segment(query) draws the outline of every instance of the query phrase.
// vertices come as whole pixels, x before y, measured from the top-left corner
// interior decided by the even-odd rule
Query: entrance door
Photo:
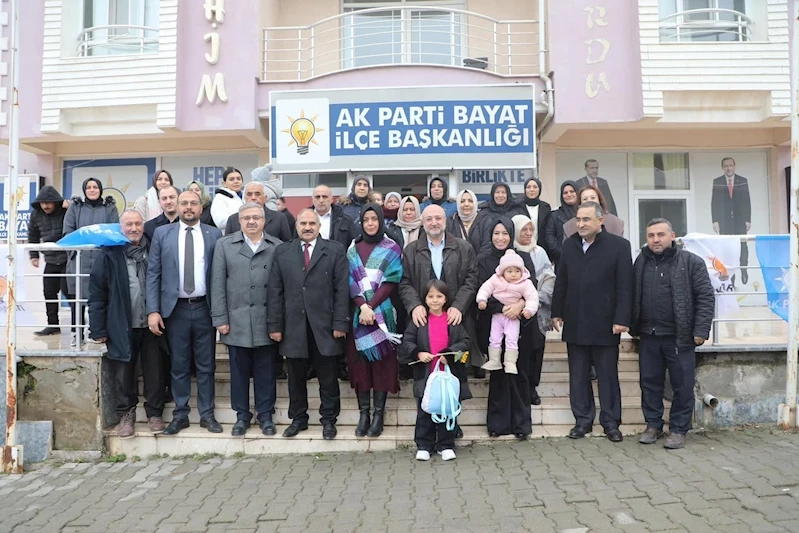
[[[373,189],[380,192],[384,195],[389,192],[398,192],[402,197],[412,195],[421,201],[427,194],[427,185],[431,177],[431,173],[418,173],[409,172],[398,174],[381,174],[375,173],[372,175],[373,185]]]

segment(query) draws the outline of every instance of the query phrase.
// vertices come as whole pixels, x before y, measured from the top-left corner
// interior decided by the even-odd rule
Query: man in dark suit
[[[725,174],[714,179],[711,200],[711,213],[714,231],[718,234],[725,235],[745,235],[751,228],[751,202],[747,179],[735,173],[736,164],[734,159],[726,156],[720,163]],[[748,282],[748,273],[745,267],[748,265],[748,248],[746,242],[741,242],[741,254],[740,258],[741,272],[741,280],[744,285]]]
[[[243,194],[245,203],[255,203],[261,205],[264,209],[264,231],[268,234],[284,242],[289,242],[292,238],[292,233],[286,217],[278,211],[264,207],[267,199],[264,183],[256,181],[251,181],[245,185]],[[241,230],[241,225],[238,216],[232,216],[228,218],[225,230],[225,235],[229,235]]]
[[[169,344],[172,349],[172,391],[175,402],[172,421],[164,431],[164,435],[173,435],[189,426],[189,401],[191,390],[191,362],[196,364],[198,410],[200,414],[200,425],[213,433],[222,433],[222,428],[214,416],[215,340],[216,334],[210,314],[210,294],[211,266],[216,241],[222,236],[219,229],[199,222],[202,209],[200,197],[194,191],[184,191],[178,198],[179,223],[162,226],[155,231],[148,262],[146,303],[149,329],[156,335],[163,335],[165,325]]]
[[[313,365],[318,378],[321,404],[320,411],[324,439],[331,440],[338,434],[335,426],[340,409],[340,394],[336,368],[336,356],[343,352],[343,339],[351,325],[349,297],[349,275],[345,249],[340,243],[319,238],[320,219],[312,209],[304,209],[297,217],[297,230],[299,238],[283,244],[276,250],[267,290],[267,327],[270,338],[279,344],[280,354],[287,358],[289,382],[289,413],[292,423],[283,433],[283,437],[293,437],[308,428],[308,406],[306,376],[306,365]]]
[[[163,212],[158,216],[144,223],[144,234],[150,243],[152,241],[156,228],[168,224],[175,222],[178,218],[178,198],[180,191],[175,187],[170,185],[163,188],[158,191],[159,197],[159,204]]]
[[[591,431],[595,416],[595,404],[589,371],[592,361],[596,368],[601,408],[599,420],[609,440],[620,443],[623,438],[619,428],[621,421],[621,395],[618,374],[618,363],[620,334],[630,330],[633,293],[633,274],[630,244],[627,240],[602,230],[602,208],[597,202],[584,202],[577,211],[578,232],[564,242],[554,289],[552,308],[552,324],[557,331],[563,326],[562,338],[567,344],[570,385],[570,404],[576,423],[568,437],[575,439],[581,438]]]
[[[576,181],[577,189],[578,193],[585,186],[591,185],[599,189],[602,193],[606,201],[608,212],[618,217],[616,205],[608,183],[606,179],[599,177],[599,164],[597,160],[593,159],[588,159],[584,165],[586,175]]]

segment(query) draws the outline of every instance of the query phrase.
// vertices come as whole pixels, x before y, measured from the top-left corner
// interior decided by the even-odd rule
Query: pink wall
[[[19,174],[35,174],[46,177],[49,184],[54,184],[54,157],[51,155],[37,155],[20,149],[19,156]],[[8,173],[8,151],[7,146],[0,146],[0,176],[6,176]]]
[[[256,78],[260,77],[260,62],[262,47],[259,26],[259,1],[226,2],[224,20],[215,30],[206,18],[202,2],[187,2],[180,2],[178,23],[177,128],[184,131],[229,130],[251,130],[255,128],[257,120],[255,109]],[[199,108],[195,104],[204,74],[209,74],[212,79],[217,72],[223,73],[228,100],[227,104],[217,100],[212,104],[204,100]],[[203,39],[204,34],[219,32],[221,45],[218,64],[212,65],[205,60],[205,54],[211,52],[211,44]]]
[[[561,0],[549,3],[550,63],[554,72],[555,102],[556,106],[555,119],[557,123],[625,122],[641,120],[643,113],[642,88],[638,16],[638,5],[636,0]],[[604,79],[607,83],[607,88],[600,82]]]

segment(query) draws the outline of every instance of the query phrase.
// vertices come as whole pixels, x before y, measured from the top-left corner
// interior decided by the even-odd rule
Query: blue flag
[[[789,235],[765,235],[756,237],[756,251],[764,281],[770,310],[786,321],[788,320],[788,279],[790,266]]]

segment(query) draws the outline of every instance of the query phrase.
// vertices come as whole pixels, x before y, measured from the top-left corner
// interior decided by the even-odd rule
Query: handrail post
[[[450,11],[450,36],[451,58],[451,66],[457,66],[455,59],[456,59],[456,46],[455,23],[455,13]]]
[[[311,33],[310,42],[310,50],[311,72],[311,77],[315,77],[315,28],[313,25],[310,29]]]
[[[493,31],[494,53],[494,59],[493,64],[495,73],[499,73],[498,56],[498,24],[495,20],[493,23]]]
[[[265,81],[267,80],[268,58],[268,29],[265,29],[263,35],[263,55],[262,76],[262,80]]]
[[[715,319],[713,321],[713,338],[712,345],[720,345],[719,334],[719,297],[718,293],[715,293],[714,298],[714,315]]]
[[[75,310],[75,322],[74,326],[76,330],[76,349],[81,351],[83,342],[83,331],[81,327],[83,319],[83,310],[81,304],[81,279],[80,275],[81,271],[81,260],[82,250],[76,250],[75,272],[76,282],[76,289],[74,306]]]

